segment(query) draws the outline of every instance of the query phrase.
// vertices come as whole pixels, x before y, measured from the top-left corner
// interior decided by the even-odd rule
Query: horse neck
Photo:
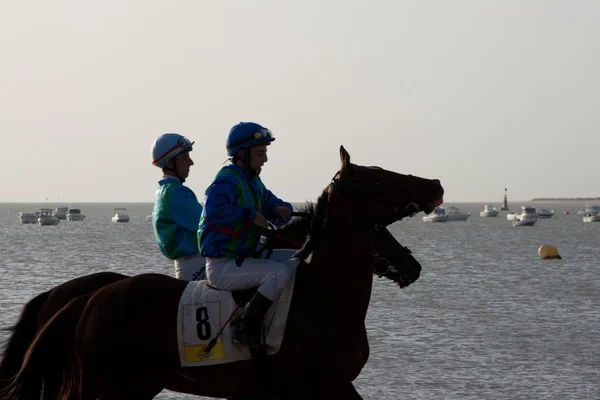
[[[281,235],[287,238],[289,241],[286,242],[288,247],[293,246],[299,248],[306,238],[308,232],[310,228],[310,221],[303,216],[303,219],[294,223],[293,225],[287,225],[283,227],[280,231]]]
[[[332,216],[323,229],[317,246],[313,252],[308,270],[308,281],[312,287],[311,292],[318,297],[319,303],[326,313],[327,322],[336,326],[336,329],[346,327],[353,332],[357,332],[356,328],[364,323],[370,299],[372,284],[372,269],[373,257],[371,249],[372,229],[365,227],[347,226],[347,217],[340,219]]]

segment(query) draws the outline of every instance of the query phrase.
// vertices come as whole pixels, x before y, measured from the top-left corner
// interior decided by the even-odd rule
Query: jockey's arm
[[[197,231],[202,211],[202,207],[198,202],[192,191],[188,188],[181,186],[174,186],[169,198],[170,208],[169,212],[174,220],[181,226],[190,231]]]
[[[204,216],[212,223],[216,225],[228,224],[239,220],[252,221],[256,216],[256,211],[249,207],[242,207],[237,204],[235,184],[225,177],[214,181],[208,188],[205,193]]]
[[[269,220],[273,220],[279,217],[275,214],[275,208],[280,206],[288,208],[291,211],[293,211],[293,207],[291,204],[280,199],[265,187],[264,196],[264,201],[265,201],[263,209],[264,211],[264,216]]]

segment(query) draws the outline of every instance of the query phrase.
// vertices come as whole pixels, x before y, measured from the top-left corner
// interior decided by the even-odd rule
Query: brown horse
[[[70,280],[36,296],[25,305],[16,324],[6,329],[10,334],[2,353],[2,358],[0,362],[0,388],[5,387],[18,372],[21,367],[25,354],[34,339],[37,332],[64,306],[72,300],[81,295],[87,294],[116,281],[128,278],[128,276],[113,272],[100,272]]]
[[[348,153],[341,147],[342,168],[320,198],[309,236],[300,254],[309,261],[298,269],[294,294],[283,345],[279,353],[268,359],[274,391],[281,398],[292,399],[310,397],[359,398],[351,384],[364,364],[360,346],[371,289],[373,254],[370,244],[377,225],[385,225],[421,209],[429,213],[441,200],[443,192],[439,181],[398,174],[381,169],[351,165]],[[141,275],[113,283],[97,291],[88,302],[86,297],[76,299],[55,316],[44,328],[31,347],[22,369],[14,382],[4,392],[5,398],[28,398],[28,389],[44,386],[44,396],[55,399],[64,377],[63,394],[77,395],[83,379],[90,398],[152,398],[164,388],[194,394],[217,397],[236,395],[255,394],[259,391],[251,360],[216,366],[180,368],[176,341],[175,317],[180,296],[187,283],[160,275]],[[77,347],[73,346],[73,338],[77,338]],[[81,365],[86,375],[79,373]]]
[[[0,360],[0,389],[8,385],[20,369],[27,350],[33,341],[37,332],[64,306],[76,297],[91,293],[111,283],[128,278],[129,276],[113,272],[99,272],[70,280],[36,296],[25,305],[17,323],[6,329],[10,334]],[[395,282],[401,288],[408,286],[419,278],[421,267],[411,254],[410,250],[400,244],[385,227],[374,232],[373,241],[376,258],[374,265],[374,272]],[[310,227],[310,222],[315,213],[315,203],[307,203],[295,213],[297,217],[266,235],[260,251],[269,251],[281,248],[300,248],[303,244]],[[369,348],[365,329],[361,344],[361,351],[366,364],[369,354]]]

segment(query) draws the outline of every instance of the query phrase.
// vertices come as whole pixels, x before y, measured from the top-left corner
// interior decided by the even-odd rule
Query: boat
[[[578,211],[578,215],[582,216],[591,215],[596,215],[600,214],[600,206],[587,204],[584,209],[585,210],[580,210]]]
[[[538,218],[549,218],[553,217],[554,213],[555,212],[550,210],[544,209],[539,209],[537,210]]]
[[[65,220],[67,219],[68,207],[63,207],[58,207],[54,210],[53,214],[56,218],[60,219]]]
[[[600,222],[600,215],[596,215],[588,214],[583,216],[583,222]]]
[[[146,221],[152,221],[152,214],[148,214],[146,217]]]
[[[446,213],[445,209],[441,207],[436,207],[431,213],[426,215],[422,217],[424,223],[425,222],[446,222],[449,220],[449,216]]]
[[[504,211],[508,211],[509,210],[507,202],[507,188],[505,188],[505,192],[503,202],[502,208],[501,206],[500,210]]]
[[[444,207],[445,213],[446,213],[448,217],[448,221],[466,221],[470,215],[470,213],[462,212],[458,208],[450,206],[446,207]]]
[[[506,216],[507,220],[511,221],[516,220],[517,214],[513,212],[509,213],[508,212]]]
[[[492,206],[484,205],[484,210],[480,212],[480,216],[483,217],[497,217],[499,212],[497,208]]]
[[[39,214],[33,213],[25,213],[21,212],[20,214],[19,212],[19,218],[21,223],[24,224],[32,223],[36,225],[38,217]]]
[[[80,221],[85,219],[85,216],[86,215],[82,214],[80,209],[69,209],[68,213],[67,214],[67,219],[70,221]]]
[[[37,221],[39,225],[57,225],[61,221],[54,214],[54,210],[52,209],[41,209],[40,212],[39,216]]]
[[[129,222],[130,218],[126,211],[126,208],[115,208],[116,213],[112,218],[112,222],[117,222],[115,223],[122,222]]]
[[[522,206],[521,213],[517,214],[515,218],[512,222],[513,226],[533,226],[537,222],[538,216],[537,211],[535,207],[529,206]]]

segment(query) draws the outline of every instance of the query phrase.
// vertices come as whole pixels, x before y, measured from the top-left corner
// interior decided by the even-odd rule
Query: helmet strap
[[[183,183],[185,182],[185,178],[182,178],[177,171],[176,163],[175,161],[175,157],[173,157],[173,158],[167,162],[167,164],[172,161],[172,163],[173,167],[165,166],[163,169],[163,171],[168,171],[172,173],[172,175],[173,175]]]
[[[250,148],[247,147],[243,149],[243,156],[242,160],[243,164],[250,176],[251,177],[258,176],[258,174],[256,170],[250,166]]]

